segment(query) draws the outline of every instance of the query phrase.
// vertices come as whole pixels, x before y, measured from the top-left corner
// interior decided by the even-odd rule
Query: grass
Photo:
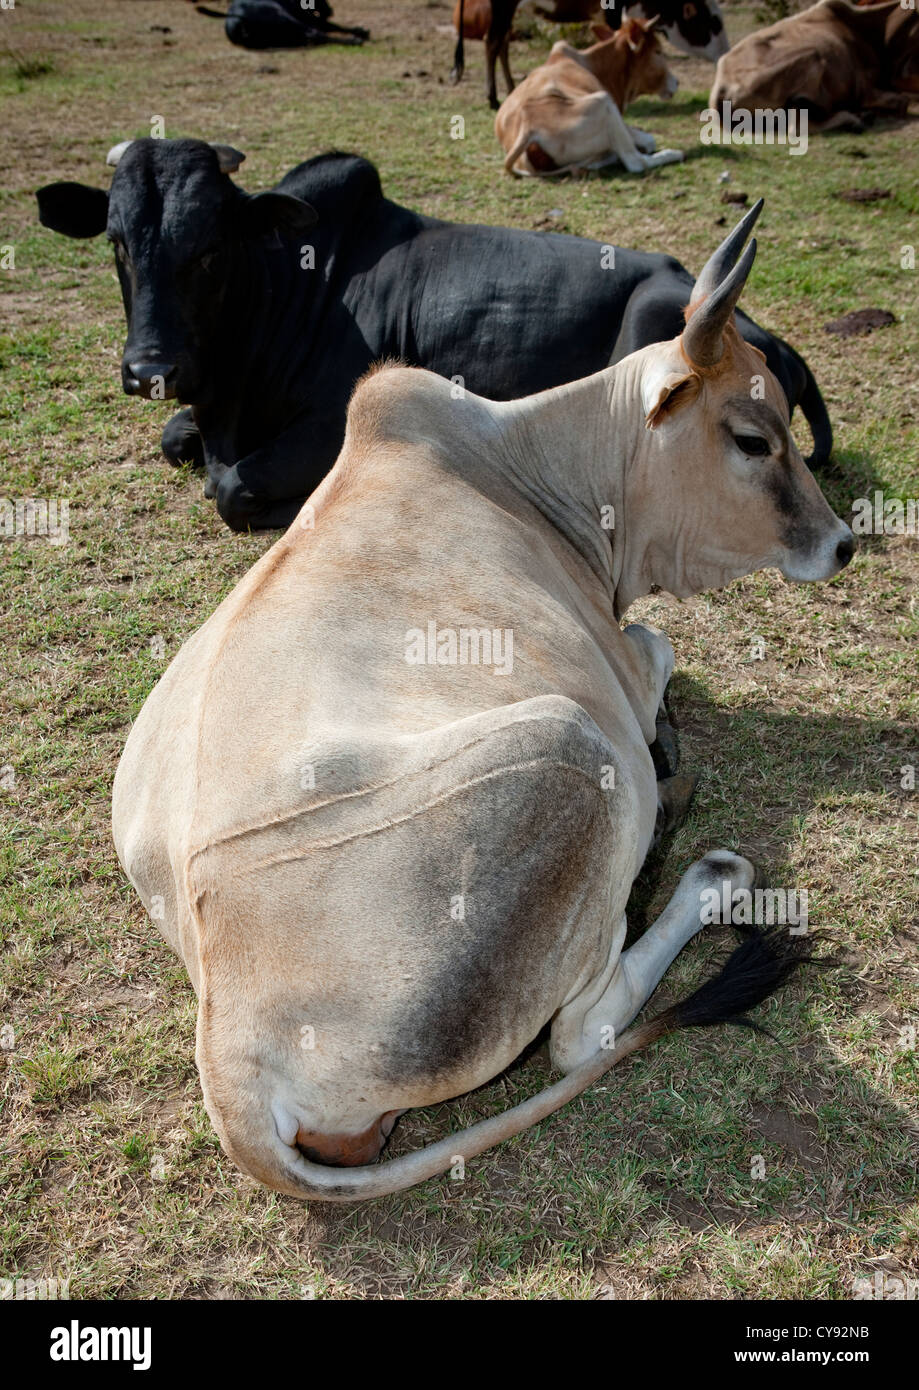
[[[470,44],[467,82],[451,89],[447,4],[339,0],[339,18],[369,24],[375,41],[364,49],[249,55],[227,45],[218,24],[171,0],[88,0],[82,7],[37,0],[4,16],[16,57],[1,59],[0,243],[15,246],[15,269],[1,271],[5,306],[0,372],[4,496],[69,499],[70,542],[2,541],[3,679],[0,683],[2,836],[0,1007],[0,1275],[70,1277],[73,1297],[594,1299],[598,1298],[850,1298],[853,1278],[882,1269],[917,1276],[917,1060],[900,1031],[916,1023],[918,793],[901,787],[901,766],[919,764],[915,537],[870,538],[837,581],[797,590],[770,572],[683,604],[655,597],[639,608],[669,632],[679,659],[672,695],[686,764],[702,776],[694,811],[635,892],[633,930],[659,910],[686,864],[714,845],[731,845],[754,859],[772,882],[809,889],[811,921],[829,937],[837,968],[809,973],[760,1011],[775,1040],[729,1029],[674,1037],[629,1063],[550,1120],[469,1165],[465,1182],[437,1181],[398,1197],[349,1209],[302,1206],[254,1186],[222,1155],[202,1105],[193,1059],[194,997],[184,974],[123,880],[109,838],[110,783],[130,723],[167,661],[273,538],[231,536],[191,473],[166,467],[156,447],[167,408],[125,399],[117,381],[124,323],[110,253],[102,242],[67,242],[36,226],[33,189],[61,177],[106,185],[105,151],[163,114],[168,132],[231,142],[249,153],[239,182],[261,190],[298,160],[328,147],[359,150],[379,164],[387,193],[437,216],[559,229],[673,254],[698,269],[735,213],[719,201],[722,184],[768,198],[746,310],[801,349],[818,375],[837,431],[836,460],[821,482],[841,514],[872,489],[917,496],[918,272],[901,268],[901,247],[919,242],[916,128],[884,121],[863,135],[816,137],[801,159],[774,148],[704,149],[696,137],[712,69],[675,56],[681,89],[674,103],[637,102],[632,115],[688,159],[650,176],[521,183],[504,178],[481,90],[482,49]],[[551,1075],[542,1047],[481,1092],[400,1121],[395,1150],[408,1150],[536,1092]],[[666,1000],[687,994],[729,944],[717,927],[680,956],[661,989]],[[864,339],[840,341],[822,324],[866,305],[893,310],[897,324]],[[544,56],[552,36],[546,28],[511,55],[518,74]],[[884,202],[854,206],[837,195],[851,186],[891,188]],[[751,10],[727,9],[733,36],[753,25]],[[465,116],[465,139],[449,138],[452,115]],[[764,639],[764,660],[750,660],[754,637]]]

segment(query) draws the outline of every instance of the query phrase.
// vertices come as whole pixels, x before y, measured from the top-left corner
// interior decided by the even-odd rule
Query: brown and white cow
[[[597,168],[618,162],[635,173],[682,160],[682,152],[668,149],[657,152],[653,135],[626,124],[622,114],[629,103],[642,94],[671,98],[679,85],[669,68],[654,29],[657,22],[627,19],[616,33],[599,24],[592,29],[598,42],[581,51],[563,41],[555,44],[546,62],[534,70],[503,102],[496,116],[495,132],[506,153],[505,170],[518,175],[556,174],[579,168]]]
[[[546,0],[533,6],[540,16],[558,23],[580,23],[598,19],[614,31],[625,18],[656,20],[669,41],[686,54],[716,62],[729,46],[718,0],[626,0],[625,5],[613,0]],[[486,94],[492,107],[497,110],[496,65],[500,60],[508,92],[514,89],[508,53],[512,24],[520,0],[456,0],[453,16],[453,26],[458,35],[451,78],[456,83],[464,73],[464,42],[466,38],[484,39],[486,60]]]
[[[861,128],[861,115],[870,111],[905,112],[911,96],[919,95],[919,14],[896,1],[868,6],[853,5],[846,0],[821,0],[817,5],[743,38],[719,61],[709,100],[710,109],[721,112],[726,101],[736,110],[807,110],[811,129]]]
[[[622,1057],[683,1023],[710,1023],[754,1004],[785,977],[801,938],[766,932],[744,942],[715,980],[658,1018],[626,1031],[679,950],[701,929],[703,894],[750,888],[753,866],[731,851],[714,851],[687,870],[661,918],[624,952],[626,899],[649,849],[670,784],[657,782],[650,746],[675,656],[666,637],[646,626],[619,624],[628,605],[657,586],[684,597],[771,565],[793,580],[829,580],[852,557],[852,532],[833,514],[790,437],[784,392],[734,326],[732,313],[754,259],[755,241],[738,257],[758,204],[702,270],[681,337],[639,351],[597,375],[517,402],[492,403],[422,369],[380,369],[355,390],[342,455],[295,522],[181,649],[135,720],[114,782],[113,827],[119,860],[165,937],[184,960],[198,997],[196,1054],[206,1105],[225,1149],[248,1174],[291,1196],[345,1201],[400,1190],[467,1159],[555,1110]],[[522,1105],[392,1162],[370,1166],[400,1112],[462,1094],[495,1078],[548,1023],[559,1082]]]

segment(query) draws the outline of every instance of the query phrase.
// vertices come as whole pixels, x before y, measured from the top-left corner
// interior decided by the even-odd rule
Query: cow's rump
[[[314,784],[285,815],[274,813],[198,849],[175,873],[188,884],[188,908],[208,949],[206,1041],[212,1089],[232,1072],[228,1095],[245,1096],[252,1088],[239,1071],[274,1039],[297,1038],[308,1027],[310,1046],[259,1060],[263,1071],[284,1070],[288,1109],[293,1098],[308,1130],[359,1133],[383,1113],[437,1102],[481,1085],[513,1060],[564,1003],[602,968],[616,927],[610,905],[634,872],[638,846],[623,843],[621,827],[635,824],[636,792],[625,765],[581,706],[555,695],[504,706],[386,747],[338,736],[296,753],[311,762]],[[350,1094],[349,1079],[360,1075],[361,1105]],[[290,786],[289,768],[277,769],[276,786]],[[280,968],[265,972],[270,953]]]

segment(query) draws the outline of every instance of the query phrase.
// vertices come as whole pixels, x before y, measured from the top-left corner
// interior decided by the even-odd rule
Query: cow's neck
[[[589,51],[583,55],[584,63],[613,99],[622,112],[636,94],[631,89],[629,78],[629,70],[634,65],[630,61],[632,56],[629,49],[616,46],[614,51],[602,54],[598,63],[592,62]]]
[[[497,409],[506,421],[502,471],[581,555],[609,595],[617,618],[637,598],[648,593],[659,582],[651,571],[651,546],[646,543],[645,526],[631,522],[648,520],[640,475],[647,435],[640,395],[638,366],[630,359],[591,377]]]

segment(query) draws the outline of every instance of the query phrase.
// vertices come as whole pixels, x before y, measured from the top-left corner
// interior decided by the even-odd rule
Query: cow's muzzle
[[[177,395],[178,367],[173,363],[151,360],[124,362],[122,371],[124,391],[130,395],[138,395],[147,399],[158,400],[174,399]]]

